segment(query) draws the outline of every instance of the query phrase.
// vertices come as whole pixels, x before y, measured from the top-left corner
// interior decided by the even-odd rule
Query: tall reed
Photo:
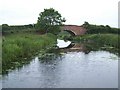
[[[13,62],[14,62],[28,58],[34,55],[34,54],[42,49],[43,49],[55,43],[56,43],[56,36],[55,36],[51,34],[40,35],[32,34],[15,34],[11,35],[3,37],[2,50],[3,50],[2,55],[2,63],[3,67]]]

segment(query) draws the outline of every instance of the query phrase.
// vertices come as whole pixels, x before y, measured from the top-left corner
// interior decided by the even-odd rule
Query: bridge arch
[[[75,36],[77,34],[71,30],[64,29],[66,30],[62,30],[68,32],[69,33],[73,36]]]
[[[84,27],[75,25],[64,25],[62,26],[61,27],[62,32],[63,31],[67,31],[68,32],[72,35],[78,36],[83,35],[86,33],[86,29]]]

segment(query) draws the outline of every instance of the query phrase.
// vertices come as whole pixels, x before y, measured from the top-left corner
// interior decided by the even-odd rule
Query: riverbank
[[[72,41],[75,42],[88,42],[96,44],[100,44],[98,45],[103,46],[107,48],[108,47],[112,49],[114,48],[117,49],[117,50],[119,54],[119,49],[118,48],[120,44],[120,42],[118,41],[120,38],[118,35],[119,34],[86,34],[86,35],[74,37]]]
[[[33,56],[38,52],[43,49],[46,49],[46,47],[49,47],[56,43],[57,39],[56,41],[56,36],[55,36],[52,34],[39,35],[33,34],[24,33],[20,33],[18,34],[14,34],[6,36],[3,36],[3,41],[2,45],[3,43],[2,50],[3,50],[2,55],[2,72],[6,71],[8,69],[12,69],[17,66],[21,66],[20,62],[21,63],[25,63],[25,61],[26,61]]]

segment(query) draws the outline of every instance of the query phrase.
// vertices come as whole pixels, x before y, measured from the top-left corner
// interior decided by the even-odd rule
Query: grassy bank
[[[118,47],[120,44],[118,41],[119,38],[117,34],[87,34],[82,36],[76,37],[75,36],[74,41],[78,41],[81,42],[85,41],[89,42],[93,42],[97,44],[104,45],[105,47],[105,45],[117,48],[118,50]]]
[[[85,34],[87,35],[80,36],[73,38],[73,41],[76,42],[82,42],[93,43],[93,44],[101,46],[103,49],[107,50],[107,49],[111,51],[111,50],[116,52],[116,54],[117,52],[119,56],[120,55],[120,51],[119,48],[120,42],[118,40],[120,39],[119,35],[115,34]]]
[[[23,60],[27,60],[27,58],[29,58],[34,55],[39,51],[54,44],[55,42],[56,44],[56,36],[55,36],[52,34],[38,35],[34,34],[30,34],[26,33],[27,34],[20,33],[22,34],[18,33],[20,34],[14,34],[6,36],[3,37],[3,41],[2,45],[3,43],[2,50],[3,48],[2,57],[2,61],[3,69],[7,67],[8,67],[8,64],[12,66],[11,64],[13,64],[15,62]]]

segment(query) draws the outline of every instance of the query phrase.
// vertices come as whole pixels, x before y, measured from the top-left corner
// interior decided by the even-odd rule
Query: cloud
[[[24,24],[36,23],[38,17],[40,12],[41,12],[45,9],[43,8],[48,8],[53,7],[54,9],[59,11],[63,17],[65,17],[67,21],[66,20],[66,24],[75,24],[80,25],[84,23],[84,21],[87,21],[94,24],[102,24],[106,25],[107,24],[114,27],[117,27],[118,25],[117,19],[118,19],[118,0],[68,0],[70,1],[66,0],[2,0],[2,2],[0,6],[0,13],[1,11],[0,20],[0,24],[6,23],[11,25]]]

